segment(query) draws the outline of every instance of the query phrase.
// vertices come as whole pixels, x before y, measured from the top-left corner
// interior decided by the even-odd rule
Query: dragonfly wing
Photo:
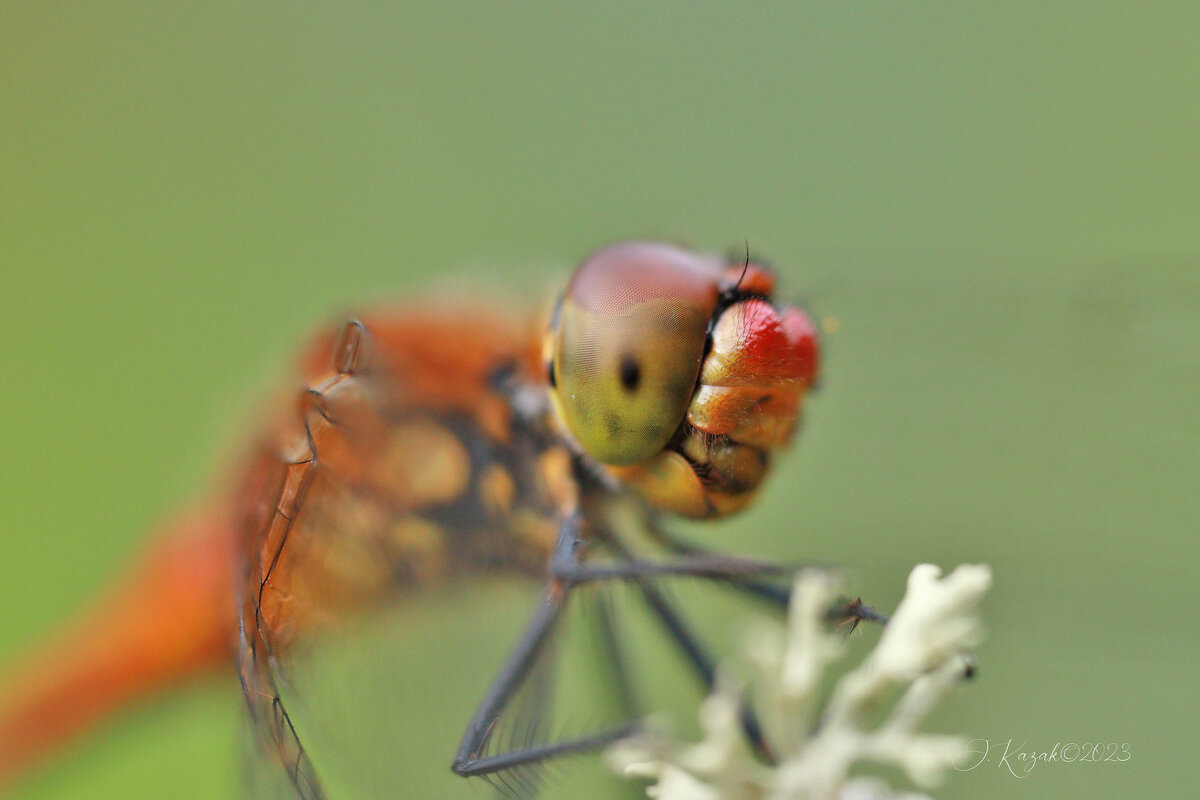
[[[540,369],[539,355],[525,360],[523,338],[486,323],[406,317],[353,324],[319,344],[305,361],[303,389],[286,395],[239,485],[245,529],[240,603],[242,679],[264,765],[287,775],[298,797],[387,795],[401,786],[420,796],[454,797],[479,790],[449,771],[456,744],[472,711],[518,636],[539,590],[526,576],[543,577],[561,516],[575,489],[569,454],[554,435],[514,413],[495,376]],[[604,660],[593,656],[560,670],[553,660],[591,627],[583,593],[573,593],[560,626],[486,741],[488,752],[546,743],[614,716],[595,680],[578,689]],[[531,791],[541,776],[532,770],[503,776],[518,793]],[[567,704],[561,703],[563,685],[576,687]]]
[[[304,359],[303,389],[284,395],[245,473],[236,482],[244,529],[239,604],[239,658],[242,681],[264,758],[289,774],[299,797],[323,797],[315,774],[329,772],[308,745],[314,731],[330,728],[310,717],[305,685],[328,664],[323,656],[370,632],[379,639],[376,620],[404,607],[414,617],[422,599],[473,576],[468,586],[491,574],[520,574],[544,569],[546,545],[538,540],[537,510],[550,502],[528,479],[526,439],[515,436],[490,375],[497,365],[520,364],[523,341],[499,324],[407,316],[350,324],[338,335],[323,338]],[[525,538],[510,536],[510,512],[517,501],[531,512]],[[399,706],[390,723],[397,728],[424,725]],[[505,614],[517,625],[520,611],[509,597]],[[437,764],[447,774],[451,743]],[[472,640],[469,625],[458,638]],[[369,677],[387,687],[387,676]],[[448,596],[433,602],[447,607]]]

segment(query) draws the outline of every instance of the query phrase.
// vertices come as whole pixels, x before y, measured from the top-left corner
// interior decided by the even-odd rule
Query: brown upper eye
[[[556,384],[552,394],[563,421],[582,449],[601,463],[624,466],[647,460],[664,447],[684,418],[699,375],[707,327],[718,302],[721,269],[718,261],[665,245],[639,242],[614,245],[593,255],[581,265],[567,286],[550,345]]]
[[[641,380],[641,371],[640,366],[635,358],[629,354],[625,354],[621,360],[619,370],[619,376],[622,387],[628,392],[632,392],[636,390],[640,384]]]

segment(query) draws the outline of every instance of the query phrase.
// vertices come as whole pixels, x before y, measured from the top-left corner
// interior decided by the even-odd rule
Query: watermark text
[[[1019,778],[1027,777],[1041,764],[1106,763],[1123,763],[1131,759],[1130,745],[1126,742],[1056,742],[1048,749],[1029,746],[1026,740],[976,738],[969,741],[964,749],[954,760],[954,767],[960,771],[970,771],[986,766],[1007,770],[1013,776]]]

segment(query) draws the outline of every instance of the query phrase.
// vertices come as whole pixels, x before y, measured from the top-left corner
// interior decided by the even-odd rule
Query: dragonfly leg
[[[786,609],[790,601],[791,585],[781,585],[762,580],[755,576],[748,575],[729,575],[723,582],[738,591],[765,601],[781,609]],[[888,617],[866,604],[859,598],[838,603],[828,611],[828,618],[831,622],[849,625],[849,631],[853,631],[862,622],[885,624]],[[672,553],[689,556],[720,557],[718,553],[682,540],[660,526],[652,525],[650,531],[652,536]],[[807,564],[802,567],[822,570],[837,569],[831,565]]]
[[[680,614],[651,582],[652,578],[667,576],[686,576],[717,580],[726,580],[757,575],[791,573],[792,569],[781,565],[723,554],[702,552],[683,555],[675,559],[650,561],[636,558],[613,537],[609,541],[622,559],[621,563],[596,565],[582,564],[575,558],[551,558],[550,577],[565,581],[571,586],[594,581],[629,580],[637,585],[651,610],[701,679],[707,689],[711,689],[715,678],[715,662]],[[742,725],[747,737],[760,756],[767,760],[772,758],[757,719],[749,705],[744,705],[742,711]]]
[[[606,580],[634,580],[672,576],[722,580],[744,576],[789,574],[795,570],[791,567],[719,553],[703,553],[683,556],[668,560],[652,560],[633,558],[621,563],[592,565],[575,562],[570,565],[551,562],[550,577],[573,585]]]
[[[711,691],[715,682],[715,662],[696,635],[690,629],[680,613],[656,587],[646,581],[639,581],[638,586],[648,606],[705,685],[706,690]],[[774,760],[771,750],[765,739],[756,715],[748,702],[743,701],[740,713],[743,731],[758,756],[769,762]]]
[[[690,628],[680,612],[654,583],[646,579],[646,574],[655,574],[649,567],[666,566],[674,568],[657,574],[691,574],[720,581],[784,607],[789,602],[790,590],[755,578],[759,574],[782,571],[770,565],[716,553],[676,542],[677,553],[693,559],[702,559],[708,571],[703,573],[689,573],[680,568],[687,562],[640,562],[611,531],[607,541],[627,567],[640,567],[634,575],[629,575],[636,584],[649,608],[707,688],[711,691],[715,678],[714,661],[697,636]],[[886,622],[886,618],[856,598],[832,607],[828,612],[828,621],[848,625],[851,633],[861,621]],[[773,758],[756,716],[748,703],[743,703],[741,710],[741,723],[747,738],[759,756],[768,761]],[[711,565],[728,563],[736,567],[724,576]],[[618,568],[605,570],[604,577],[616,577],[623,571]],[[740,571],[746,565],[764,567],[761,571]]]
[[[734,577],[791,573],[793,568],[724,554],[699,553],[670,560],[641,560],[624,553],[620,563],[592,565],[580,562],[580,518],[576,513],[563,521],[549,567],[546,591],[523,634],[470,720],[452,763],[452,770],[461,776],[485,776],[554,757],[597,749],[627,736],[640,726],[634,720],[578,737],[546,744],[532,745],[493,755],[483,755],[488,741],[500,717],[543,653],[570,591],[581,584],[617,580],[632,581],[638,585],[650,607],[704,681],[710,687],[715,675],[714,663],[678,613],[651,583],[652,578],[671,576],[694,577],[721,581]],[[770,757],[757,721],[748,708],[743,714],[743,725],[749,738],[765,757]]]
[[[761,580],[754,576],[731,576],[724,581],[734,589],[767,602],[781,609],[786,609],[790,599],[790,585],[780,585]],[[670,551],[678,555],[713,555],[714,552],[680,539],[673,533],[658,525],[651,524],[649,529],[650,535]]]
[[[453,771],[462,776],[482,776],[557,756],[599,748],[626,736],[638,726],[632,722],[561,742],[532,746],[490,756],[481,755],[487,739],[500,715],[532,667],[549,636],[550,631],[561,610],[564,596],[556,596],[552,589],[543,599],[521,639],[481,703],[467,728],[452,765]]]
[[[600,748],[628,735],[637,728],[638,723],[633,721],[564,741],[525,747],[494,755],[482,755],[489,737],[498,719],[545,649],[554,625],[560,614],[571,587],[565,582],[552,577],[542,599],[527,627],[468,724],[452,764],[452,771],[463,776],[484,776],[558,756]],[[579,515],[572,515],[563,522],[551,562],[562,563],[576,559],[579,540]]]
[[[711,691],[715,682],[715,661],[698,637],[690,628],[679,611],[659,588],[648,580],[637,580],[636,584],[650,610],[663,626],[667,633],[703,683],[706,691]],[[757,718],[748,703],[743,703],[741,711],[741,724],[748,740],[758,755],[768,761],[773,760],[770,748],[766,742]],[[632,555],[616,537],[610,537],[609,542],[620,558],[627,560],[633,559]]]
[[[617,632],[617,621],[614,615],[607,596],[601,595],[595,598],[599,634],[604,652],[610,660],[619,701],[623,712],[631,718],[637,714],[641,706],[634,678]]]

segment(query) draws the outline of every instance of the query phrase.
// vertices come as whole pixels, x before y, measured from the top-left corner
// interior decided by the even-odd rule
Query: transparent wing
[[[240,670],[253,730],[252,785],[255,796],[277,788],[303,798],[395,795],[478,797],[479,785],[453,775],[448,768],[464,726],[539,597],[540,583],[521,576],[543,575],[554,533],[553,500],[535,478],[543,448],[522,432],[496,424],[498,399],[489,393],[488,364],[497,358],[497,344],[489,339],[488,359],[463,362],[461,334],[380,331],[379,326],[351,324],[339,337],[319,345],[303,389],[286,398],[239,486],[244,496],[245,535],[240,590]],[[598,668],[595,656],[565,680],[553,657],[575,645],[558,646],[591,628],[573,598],[550,646],[487,740],[489,751],[551,741],[562,732],[603,719],[606,693],[587,686],[566,706],[559,699],[564,688]],[[542,781],[538,769],[495,776],[502,792],[529,797]],[[439,372],[453,387],[430,382]]]
[[[340,336],[319,342],[307,362],[303,389],[284,399],[238,488],[244,498],[244,546],[240,598],[240,669],[261,766],[283,772],[299,797],[344,796],[339,787],[359,783],[368,791],[380,781],[361,767],[379,763],[413,768],[388,777],[389,786],[416,786],[420,775],[448,775],[455,735],[444,735],[440,752],[426,753],[424,747],[466,720],[471,697],[487,679],[487,643],[494,638],[497,654],[518,626],[532,589],[514,594],[514,583],[490,587],[491,576],[527,574],[531,564],[545,564],[534,531],[525,539],[508,536],[507,514],[523,484],[519,474],[527,459],[520,440],[496,422],[498,398],[489,393],[488,364],[504,358],[504,338],[459,353],[464,333],[437,330],[437,320],[412,320],[411,314],[392,326],[349,324]],[[536,512],[537,496],[519,500]],[[437,676],[434,685],[423,685],[424,676]]]

